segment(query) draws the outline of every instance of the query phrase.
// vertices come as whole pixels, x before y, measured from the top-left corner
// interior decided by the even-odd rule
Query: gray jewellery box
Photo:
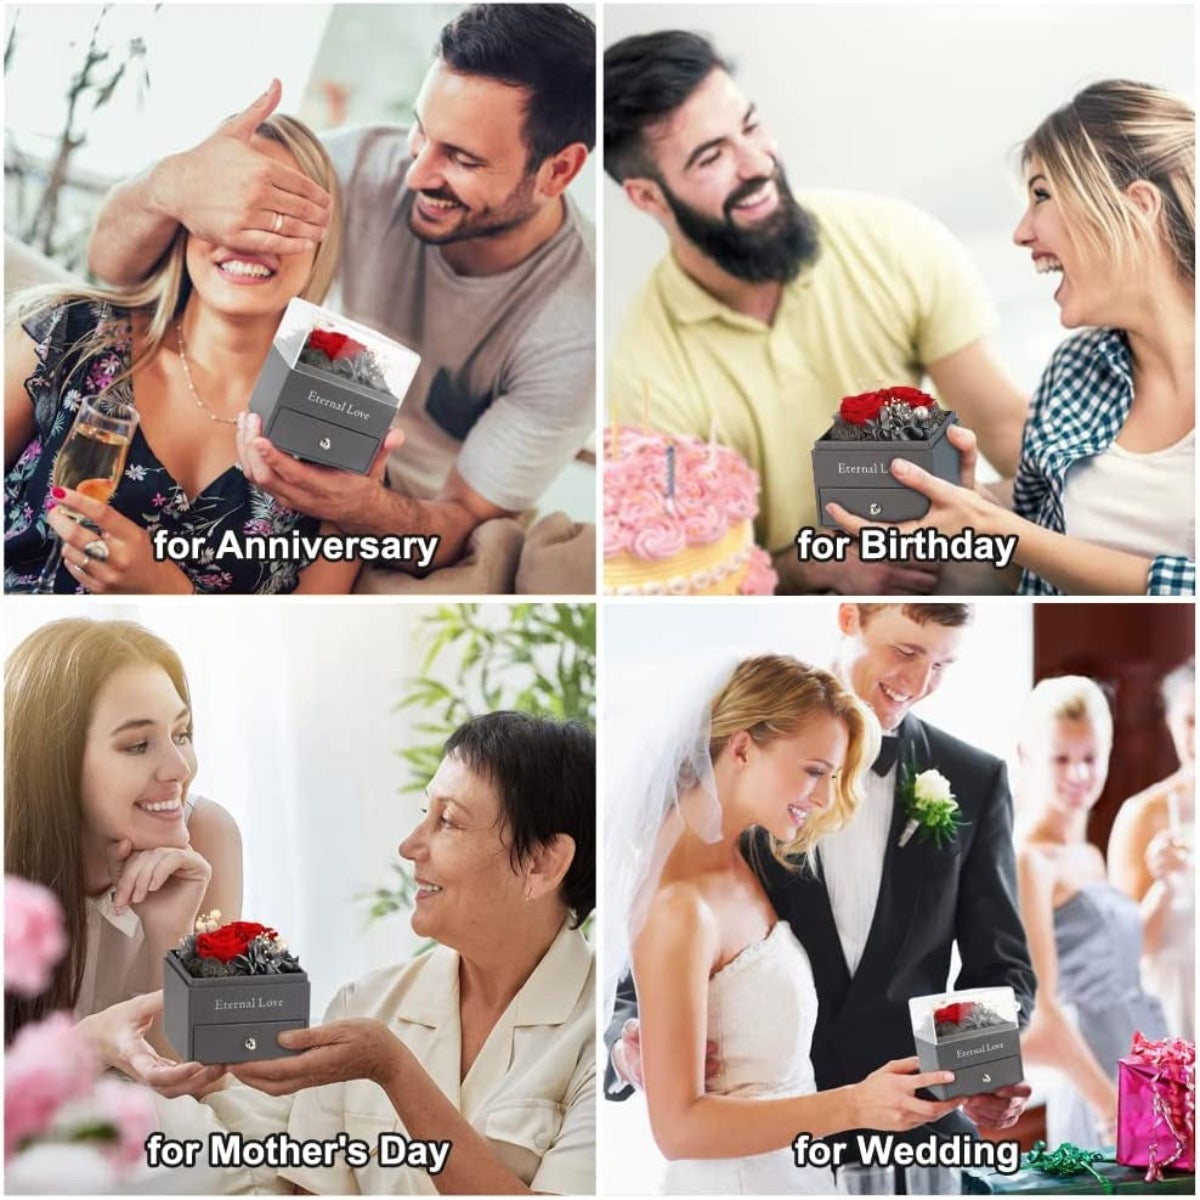
[[[418,369],[420,359],[414,352],[368,328],[300,299],[293,299],[287,307],[250,400],[250,410],[262,418],[263,433],[278,449],[306,461],[362,474],[366,474]],[[299,360],[310,336],[314,331],[346,336],[370,352],[388,394],[328,370]]]
[[[830,440],[828,431],[814,445],[812,451],[813,475],[817,496],[818,518],[822,526],[833,527],[835,523],[824,510],[827,503],[836,502],[849,512],[869,521],[887,523],[919,519],[928,512],[929,502],[924,495],[901,484],[890,474],[890,464],[895,457],[908,460],[939,478],[958,485],[961,477],[960,454],[946,438],[946,431],[958,418],[950,411],[945,420],[928,441],[866,440],[860,441]]]
[[[307,461],[365,474],[397,412],[397,407],[383,402],[377,393],[302,363],[291,368],[273,346],[251,398],[250,409],[263,419],[263,434],[279,449]]]
[[[278,1046],[275,1035],[284,1030],[309,1027],[310,984],[305,972],[194,979],[184,968],[173,951],[166,952],[164,964],[164,1027],[166,1036],[183,1060],[210,1064],[226,1064],[279,1058],[295,1053]]]
[[[998,1087],[1020,1082],[1023,1078],[1018,1029],[1012,1029],[968,1034],[934,1043],[918,1037],[916,1043],[921,1071],[951,1070],[956,1077],[954,1084],[934,1086],[928,1090],[940,1100],[991,1092]]]
[[[941,1100],[993,1092],[998,1087],[1020,1082],[1023,1078],[1016,1000],[1012,988],[1000,987],[909,999],[916,1048],[922,1072],[945,1070],[954,1072],[956,1080],[952,1084],[935,1086],[927,1090]],[[939,1024],[936,1014],[948,1008],[988,1013],[986,1023],[978,1022],[978,1028],[970,1028],[971,1019]]]

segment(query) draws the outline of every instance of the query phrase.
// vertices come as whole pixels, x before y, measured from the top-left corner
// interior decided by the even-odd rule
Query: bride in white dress
[[[631,961],[638,995],[642,1070],[652,1133],[668,1161],[668,1193],[824,1194],[838,1191],[830,1169],[795,1165],[792,1143],[800,1132],[816,1138],[858,1128],[905,1130],[938,1119],[959,1103],[921,1100],[914,1091],[954,1078],[946,1072],[915,1074],[917,1058],[890,1062],[857,1084],[817,1093],[809,1053],[818,1001],[807,957],[787,923],[778,920],[754,872],[738,850],[742,834],[759,825],[770,833],[778,855],[800,868],[822,834],[843,825],[857,807],[859,774],[874,760],[880,737],[875,717],[832,675],[784,656],[766,655],[727,665],[658,707],[617,779],[606,819],[609,919],[605,958],[607,998],[624,964]],[[706,1042],[716,1067],[706,1080]]]

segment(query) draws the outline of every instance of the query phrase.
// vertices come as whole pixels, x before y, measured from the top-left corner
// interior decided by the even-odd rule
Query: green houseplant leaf
[[[466,719],[500,709],[512,709],[538,716],[578,720],[595,727],[595,613],[592,605],[522,603],[504,606],[465,603],[439,606],[421,621],[427,641],[420,674],[409,679],[393,711],[417,711],[411,740],[395,751],[405,768],[398,790],[403,794],[423,793],[438,768],[445,741]],[[393,876],[379,886],[359,894],[357,898],[365,907],[368,922],[412,910],[416,886],[404,865],[392,863]]]

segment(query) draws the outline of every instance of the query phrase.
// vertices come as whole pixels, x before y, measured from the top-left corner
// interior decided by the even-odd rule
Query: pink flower
[[[111,1156],[118,1167],[129,1167],[144,1161],[144,1148],[146,1140],[157,1127],[155,1110],[148,1090],[121,1080],[106,1078],[96,1083],[92,1096],[96,1113],[100,1120],[113,1125],[117,1134],[117,1141],[111,1148]]]
[[[56,1013],[40,1023],[25,1026],[16,1036],[5,1058],[5,1159],[10,1158],[25,1140],[43,1131],[64,1103],[89,1093],[98,1071],[98,1066],[89,1046],[77,1033],[71,1018],[67,1013]]]
[[[66,952],[67,942],[60,906],[56,896],[47,888],[15,876],[5,876],[5,990],[26,997],[33,997],[46,990],[51,982],[53,969]]]

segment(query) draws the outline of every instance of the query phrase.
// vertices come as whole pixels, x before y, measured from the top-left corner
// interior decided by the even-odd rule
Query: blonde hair
[[[1022,161],[1025,166],[1036,156],[1062,204],[1062,215],[1069,232],[1099,252],[1127,266],[1139,242],[1157,233],[1169,248],[1181,279],[1195,283],[1195,115],[1193,107],[1180,97],[1149,85],[1125,80],[1106,80],[1089,86],[1044,120],[1023,145]],[[1161,226],[1155,231],[1126,199],[1125,190],[1138,179],[1149,182],[1160,192],[1163,204]]]
[[[106,391],[127,380],[141,363],[148,361],[158,352],[172,324],[183,311],[193,288],[185,266],[189,232],[181,226],[158,264],[144,281],[125,287],[50,284],[24,291],[10,303],[7,324],[73,301],[88,301],[121,307],[146,317],[145,335],[128,369],[113,378]],[[300,297],[318,304],[326,297],[337,269],[342,235],[341,197],[333,163],[315,133],[297,118],[275,113],[256,128],[256,134],[283,147],[293,156],[301,172],[327,191],[331,198],[329,226],[324,240],[318,245],[310,275]],[[115,345],[124,335],[120,327],[106,321],[69,348],[62,361],[74,363],[73,372]]]
[[[52,1010],[73,1008],[82,982],[86,944],[86,885],[82,835],[81,776],[86,741],[96,697],[109,678],[122,667],[139,662],[159,666],[167,673],[180,697],[190,708],[190,693],[181,659],[167,643],[136,623],[73,618],[47,623],[23,641],[12,653],[5,667],[5,871],[48,887],[57,895],[64,911],[69,948],[45,993],[30,1000],[6,994],[5,1038],[10,1039],[22,1025]]]
[[[825,811],[808,819],[794,842],[773,844],[772,849],[779,862],[792,866],[798,856],[809,854],[822,836],[845,825],[861,801],[860,781],[863,771],[873,763],[879,749],[880,731],[872,712],[832,674],[788,656],[764,655],[742,660],[710,704],[710,756],[714,763],[733,735],[745,729],[758,746],[796,733],[810,714],[825,712],[845,722],[850,737],[846,760],[834,782],[832,803]]]
[[[1168,714],[1193,697],[1195,689],[1195,670],[1194,659],[1189,659],[1173,669],[1163,678],[1160,687],[1160,693],[1166,710]]]
[[[1061,720],[1087,720],[1106,747],[1111,748],[1113,737],[1113,719],[1107,696],[1094,680],[1083,676],[1067,675],[1042,679],[1034,688],[1026,704],[1021,734],[1021,745],[1028,749],[1044,734],[1051,722]]]

